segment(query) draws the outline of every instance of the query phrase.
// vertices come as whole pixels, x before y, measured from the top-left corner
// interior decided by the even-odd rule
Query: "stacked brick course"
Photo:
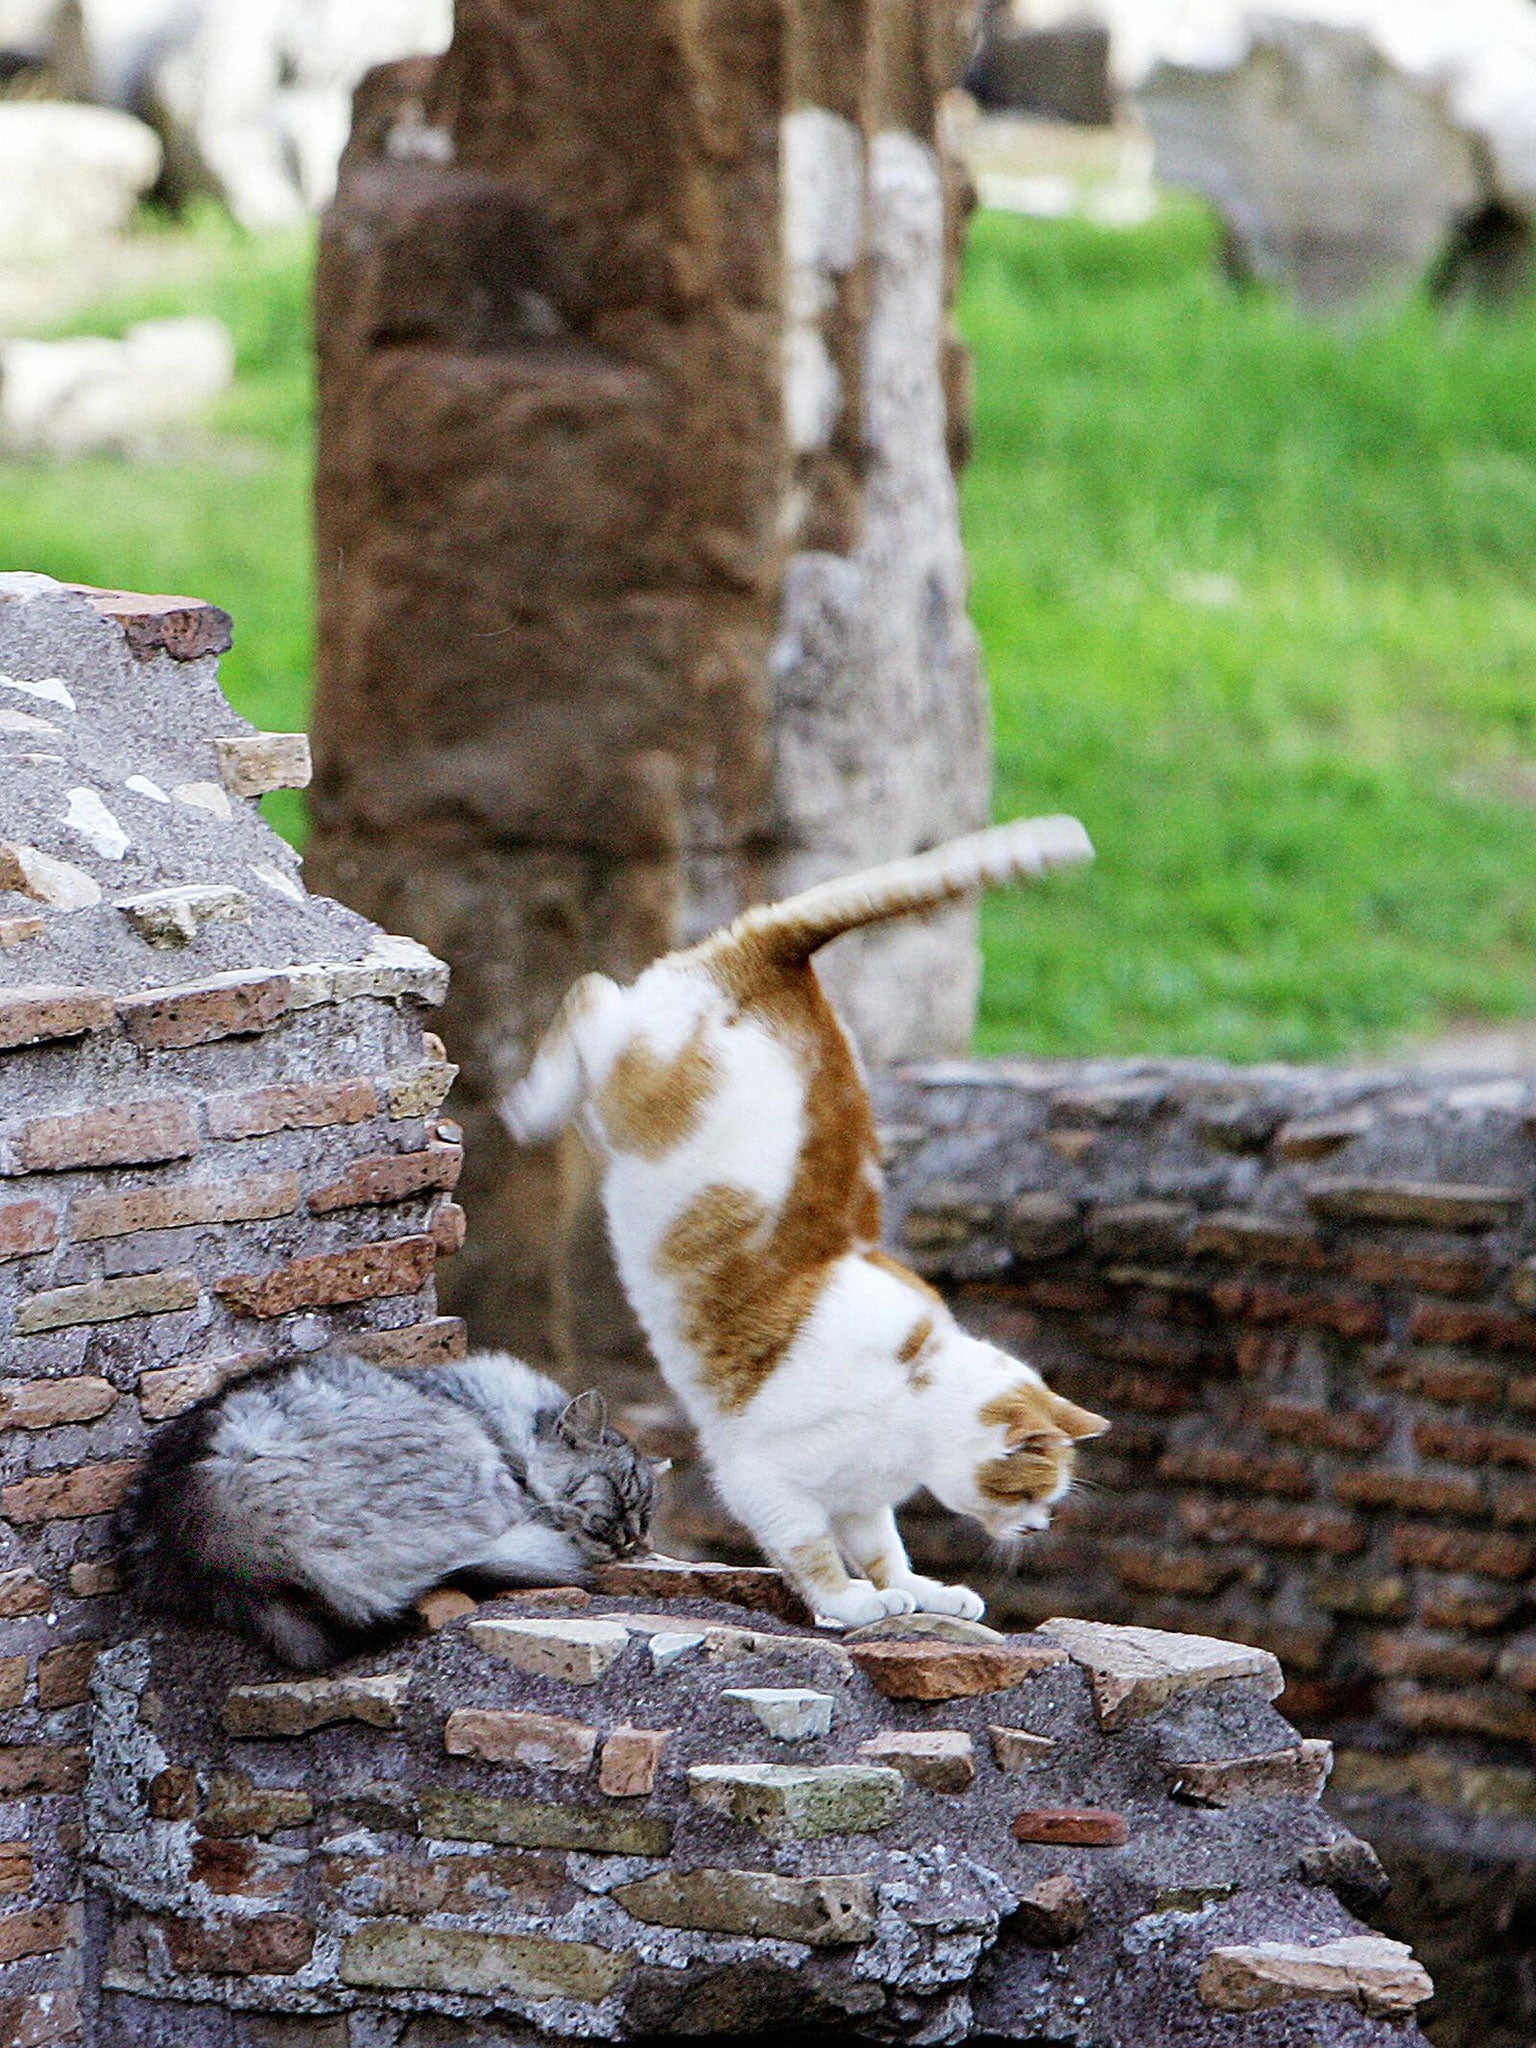
[[[304,891],[294,857],[262,822],[252,798],[306,774],[302,737],[256,734],[228,708],[215,679],[230,622],[196,601],[69,590],[40,577],[1,577],[0,591],[0,1423],[0,2042],[40,2044],[76,2039],[82,1990],[79,1849],[88,1685],[95,1653],[122,1625],[107,1532],[149,1428],[282,1348],[314,1348],[343,1331],[373,1357],[402,1364],[455,1353],[463,1329],[434,1311],[432,1258],[454,1242],[458,1135],[435,1114],[454,1071],[421,1021],[447,978],[427,953]]]
[[[499,1600],[372,1664],[320,1679],[271,1681],[250,1650],[153,1632],[107,1651],[96,1673],[85,1852],[102,1895],[99,2047],[533,2048],[571,2038],[634,2040],[720,2034],[798,2038],[820,2024],[837,2040],[1183,2042],[1193,2048],[1410,2045],[1430,1980],[1403,1945],[1367,1936],[1346,1912],[1380,1887],[1375,1858],[1317,1807],[1328,1745],[1301,1743],[1269,1704],[1282,1680],[1270,1654],[1198,1638],[1064,1621],[1012,1639],[966,1623],[886,1624],[840,1640],[700,1596],[714,1583],[777,1609],[787,1591],[769,1575],[696,1575],[689,1596],[658,1603],[649,1566],[595,1596],[558,1591]]]

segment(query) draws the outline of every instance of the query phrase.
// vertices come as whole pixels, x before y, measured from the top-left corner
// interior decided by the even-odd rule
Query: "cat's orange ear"
[[[1079,1441],[1099,1436],[1110,1430],[1111,1424],[1109,1420],[1054,1393],[1048,1393],[1046,1400],[1047,1409],[1053,1420],[1071,1441]]]

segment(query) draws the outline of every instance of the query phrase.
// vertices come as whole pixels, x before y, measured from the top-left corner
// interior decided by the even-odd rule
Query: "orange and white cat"
[[[892,1511],[921,1486],[1001,1540],[1044,1528],[1071,1481],[1075,1442],[1103,1432],[1107,1422],[1053,1393],[1032,1368],[960,1329],[937,1293],[881,1250],[881,1187],[874,1121],[857,1059],[811,964],[816,949],[845,931],[1092,856],[1086,834],[1074,819],[1050,818],[1005,825],[747,913],[701,944],[656,961],[627,989],[598,974],[579,981],[502,1113],[520,1142],[547,1141],[578,1113],[603,1165],[603,1199],[619,1272],[663,1374],[694,1423],[719,1496],[824,1619],[849,1627],[916,1609],[976,1619],[984,1604],[969,1588],[938,1583],[911,1570]]]

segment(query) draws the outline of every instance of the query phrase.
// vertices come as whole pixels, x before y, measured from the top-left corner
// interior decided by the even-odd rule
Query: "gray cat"
[[[281,1361],[233,1384],[159,1430],[121,1517],[123,1552],[136,1598],[149,1612],[243,1630],[297,1669],[317,1669],[351,1652],[403,1616],[414,1598],[447,1579],[465,1577],[492,1585],[580,1583],[594,1562],[626,1556],[645,1546],[657,1469],[608,1423],[600,1394],[576,1397],[505,1354],[481,1354],[454,1366],[402,1374],[332,1351]]]

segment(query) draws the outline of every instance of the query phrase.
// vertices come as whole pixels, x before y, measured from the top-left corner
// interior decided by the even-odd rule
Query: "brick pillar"
[[[938,145],[939,104],[965,53],[963,0],[709,0],[461,1],[455,42],[434,73],[418,62],[366,82],[341,193],[325,227],[319,288],[321,661],[311,873],[348,901],[429,943],[455,970],[444,1030],[463,1072],[456,1105],[470,1136],[470,1239],[455,1297],[483,1338],[613,1360],[634,1344],[568,1159],[513,1155],[493,1112],[571,980],[594,967],[623,977],[753,901],[974,826],[986,812],[985,722],[951,471],[964,366],[947,315],[963,207]],[[830,974],[873,1058],[960,1049],[970,1029],[978,968],[971,917],[956,912],[849,944]]]

